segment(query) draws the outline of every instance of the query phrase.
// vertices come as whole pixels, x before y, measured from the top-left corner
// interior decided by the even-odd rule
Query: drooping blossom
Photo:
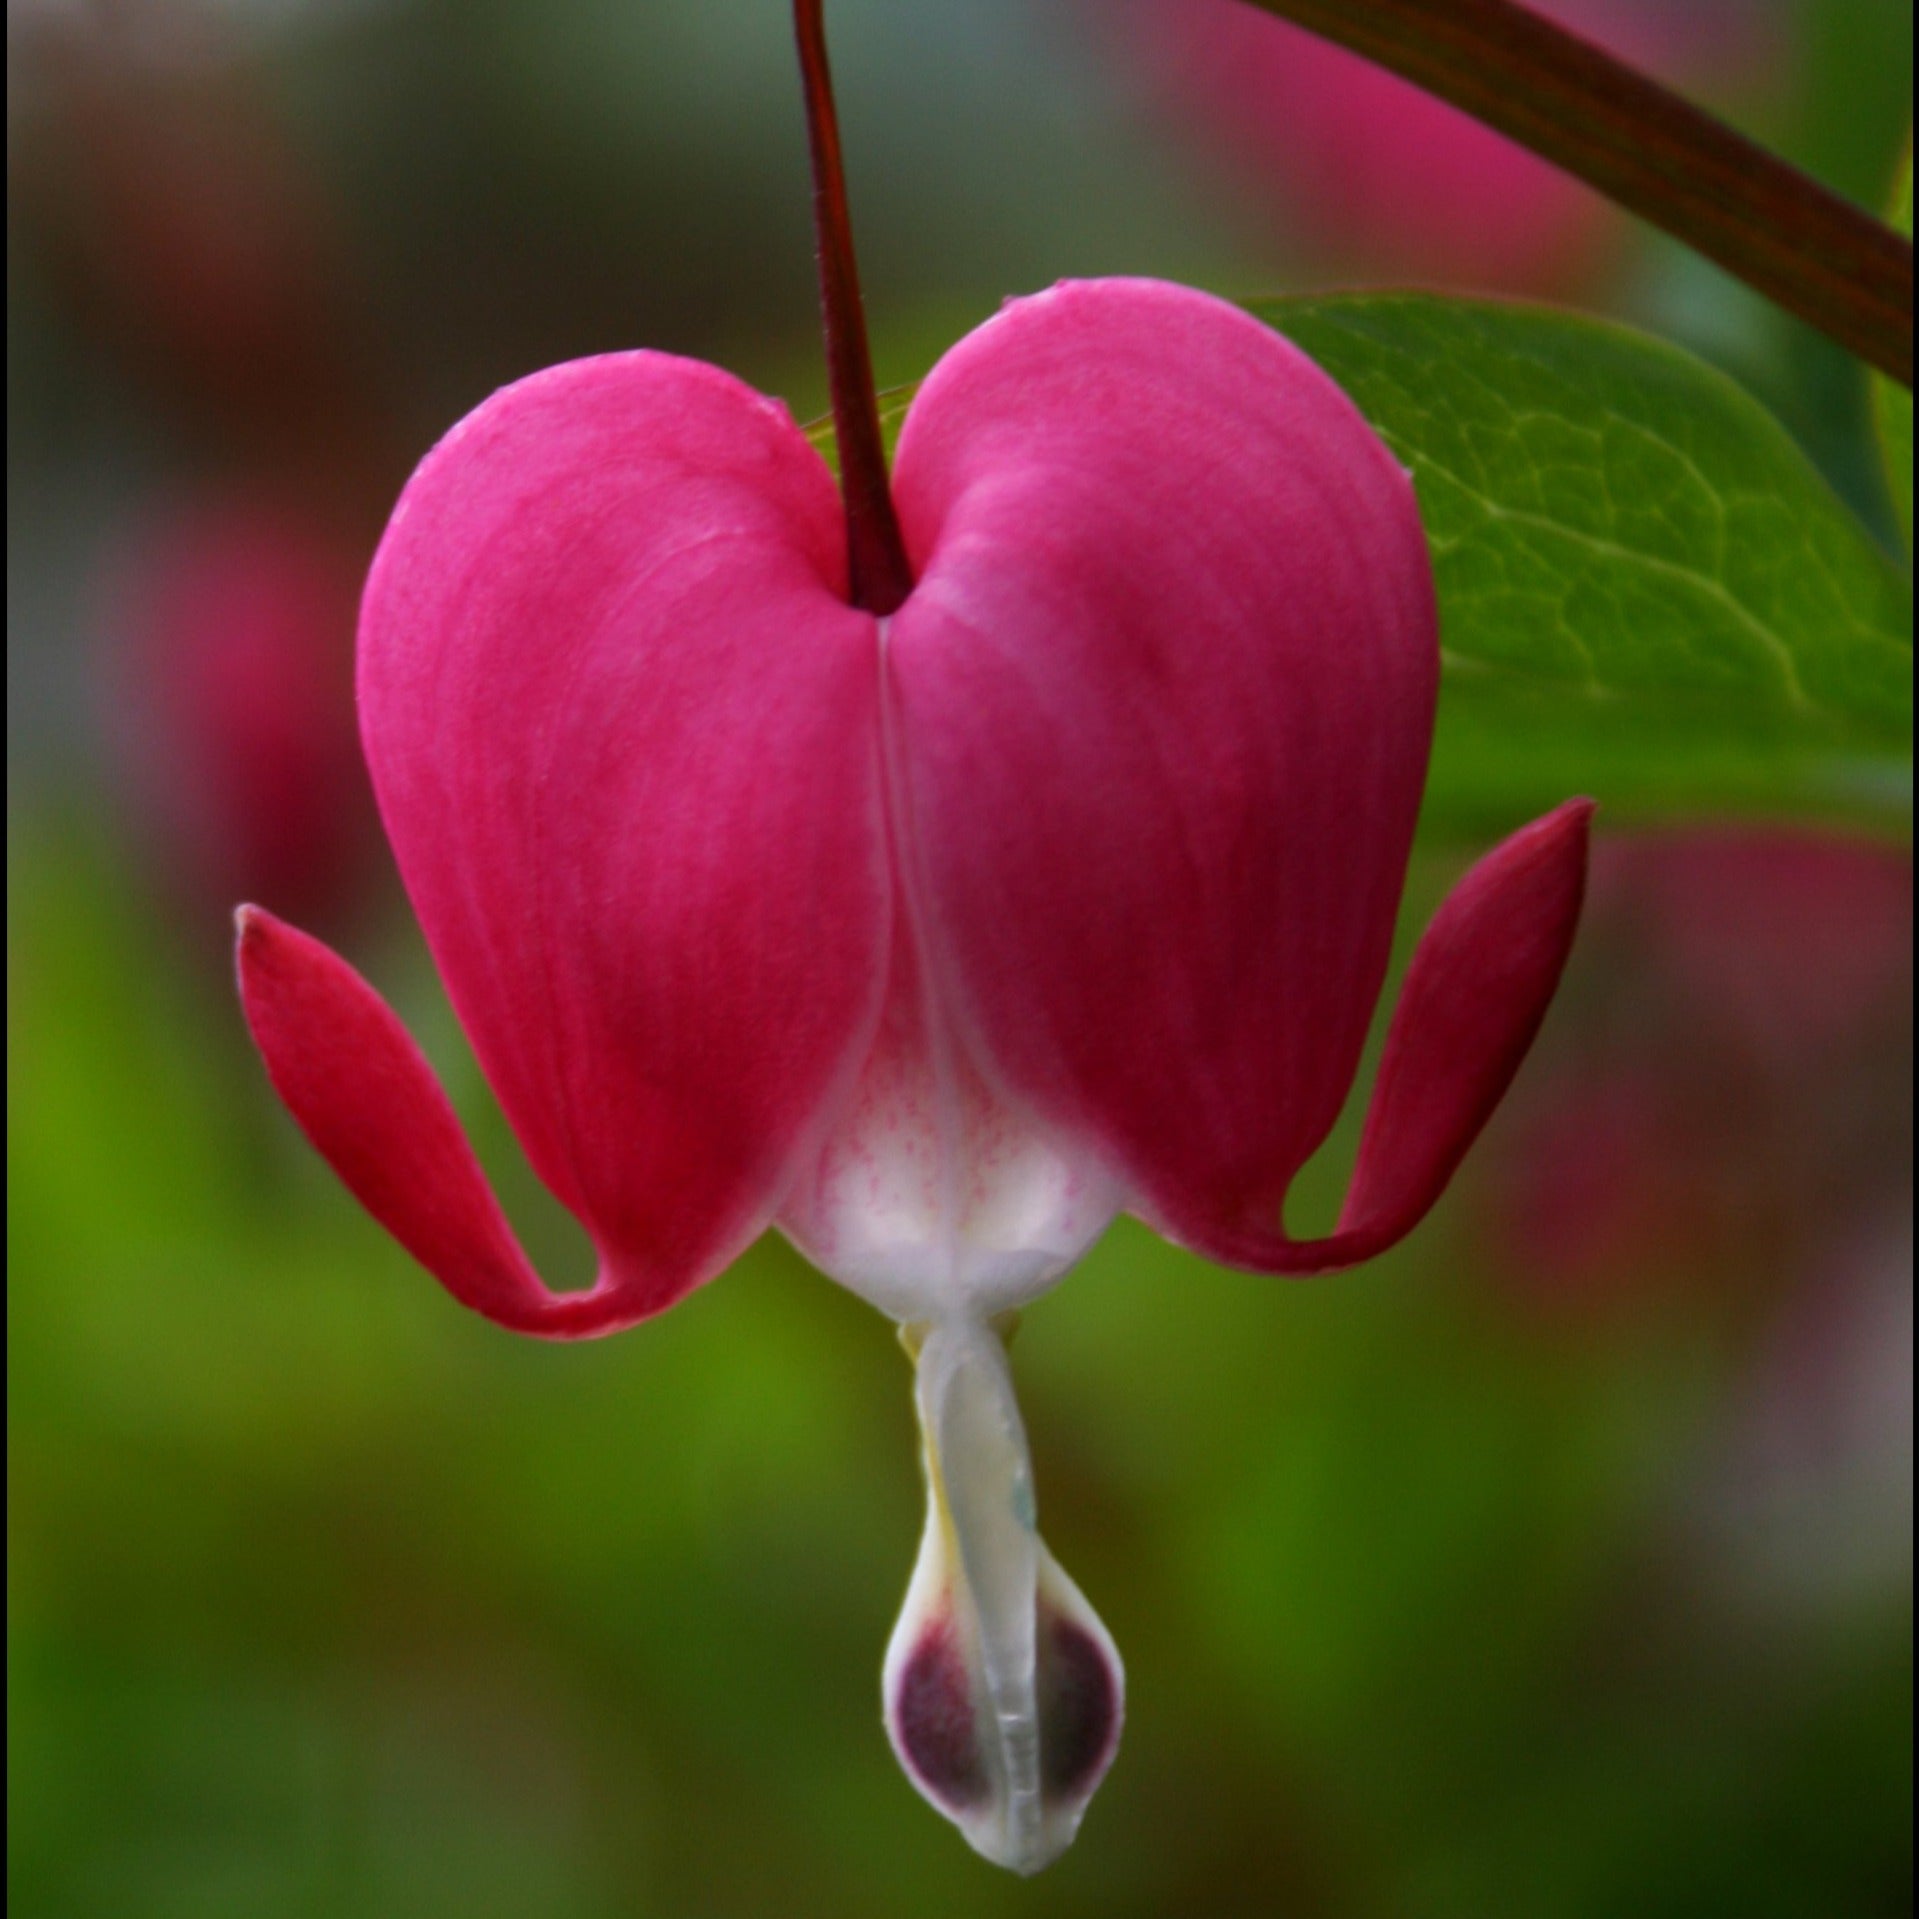
[[[1246,197],[1276,228],[1366,276],[1408,277],[1482,290],[1565,295],[1588,284],[1620,233],[1621,215],[1596,193],[1467,115],[1354,53],[1238,0],[1133,0],[1125,36],[1166,115],[1223,163]],[[1765,64],[1773,0],[1538,0],[1537,10],[1629,61],[1684,85],[1708,84],[1717,92]],[[1086,18],[1110,35],[1111,8],[1093,4]]]
[[[426,1061],[374,990],[326,947],[260,910],[242,910],[239,961],[247,1017],[282,1099],[360,1201],[459,1299],[510,1329],[565,1339],[631,1326],[715,1275],[769,1225],[899,1324],[914,1355],[930,1504],[920,1556],[884,1667],[887,1726],[909,1778],[992,1860],[1032,1872],[1066,1846],[1118,1743],[1124,1679],[1110,1636],[1038,1537],[1027,1446],[1001,1338],[1006,1317],[1052,1287],[1122,1209],[1211,1259],[1291,1275],[1346,1267],[1402,1238],[1431,1206],[1517,1068],[1550,1000],[1578,915],[1589,807],[1571,801],[1472,868],[1425,934],[1399,998],[1344,1215],[1330,1238],[1296,1241],[1282,1220],[1287,1188],[1345,1103],[1381,987],[1432,734],[1439,657],[1432,575],[1410,481],[1334,383],[1272,331],[1214,297],[1152,281],[1110,279],[1017,300],[946,354],[913,401],[889,487],[875,437],[841,432],[845,492],[785,410],[710,365],[641,351],[540,372],[486,401],[427,456],[393,513],[361,610],[359,684],[364,747],[403,878],[468,1037],[536,1171],[588,1229],[601,1263],[590,1288],[555,1294],[531,1271]],[[835,398],[843,429],[873,417],[841,402],[866,373],[849,249],[836,250],[837,149],[817,50],[808,68]]]
[[[404,878],[467,1032],[536,1169],[588,1227],[603,1261],[590,1291],[552,1294],[529,1271],[426,1064],[371,989],[321,946],[260,912],[244,915],[240,963],[249,1016],[281,1095],[360,1199],[461,1299],[511,1328],[562,1337],[614,1330],[667,1307],[777,1222],[822,1268],[922,1334],[921,1402],[938,1491],[915,1595],[889,1665],[895,1734],[916,1777],[995,1855],[1035,1864],[1063,1844],[1117,1732],[1117,1668],[1103,1634],[1024,1522],[1025,1452],[992,1320],[1047,1290],[1123,1207],[1204,1254],[1259,1271],[1322,1272],[1381,1251],[1425,1213],[1518,1064],[1559,974],[1579,899],[1586,809],[1573,804],[1520,834],[1470,872],[1426,936],[1401,997],[1347,1210],[1330,1240],[1295,1242],[1280,1220],[1286,1189],[1345,1101],[1383,975],[1433,724],[1437,647],[1430,572],[1409,482],[1346,399],[1299,353],[1238,310],[1183,288],[1122,281],[1068,285],[1011,306],[949,353],[921,390],[901,438],[894,486],[917,584],[888,619],[849,606],[832,478],[785,412],[710,367],[645,352],[572,363],[493,398],[430,454],[396,510],[363,606],[360,687],[367,756]],[[1054,1685],[1075,1725],[1074,1769],[1048,1773],[1040,1696]],[[995,1708],[1040,1744],[996,1753],[975,1722],[979,1671]]]

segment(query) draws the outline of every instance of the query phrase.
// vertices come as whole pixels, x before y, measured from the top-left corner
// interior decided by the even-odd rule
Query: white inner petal
[[[928,1490],[928,1520],[908,1595],[888,1649],[882,1682],[889,1735],[909,1780],[988,1860],[1027,1875],[1063,1853],[1115,1754],[1124,1714],[1124,1672],[1109,1633],[1039,1539],[1026,1437],[1001,1341],[988,1327],[960,1321],[922,1329],[915,1388]]]
[[[1022,1305],[1052,1285],[1113,1219],[1124,1197],[1090,1152],[1054,1135],[995,1091],[969,1047],[962,1020],[940,987],[941,959],[931,948],[921,869],[890,688],[883,688],[882,708],[895,925],[889,982],[879,1030],[847,1103],[781,1209],[779,1223],[813,1264],[903,1324],[958,1317],[986,1318]],[[886,672],[886,621],[880,621],[881,667]]]
[[[903,1324],[953,1316],[986,1317],[1021,1305],[1052,1285],[1100,1233],[1118,1210],[1119,1194],[1089,1155],[1075,1154],[993,1093],[920,989],[915,956],[902,950],[874,1047],[839,1120],[782,1210],[780,1224],[813,1264]]]

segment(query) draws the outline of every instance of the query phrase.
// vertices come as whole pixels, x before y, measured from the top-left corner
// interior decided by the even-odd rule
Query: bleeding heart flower
[[[464,1027],[535,1168],[589,1230],[602,1262],[591,1290],[555,1295],[530,1270],[429,1067],[373,989],[321,945],[262,913],[243,910],[239,966],[248,1019],[282,1098],[361,1202],[461,1300],[514,1330],[570,1338],[632,1325],[714,1275],[770,1224],[905,1328],[915,1353],[930,1495],[926,1539],[885,1668],[888,1726],[908,1775],[987,1857],[1030,1872],[1064,1849],[1117,1744],[1124,1684],[1110,1637],[1037,1538],[1027,1450],[996,1321],[1051,1287],[1121,1208],[1211,1258],[1281,1274],[1348,1266],[1401,1238],[1431,1205],[1526,1051],[1564,961],[1581,895],[1588,806],[1576,801],[1519,834],[1469,873],[1424,938],[1395,1016],[1346,1213],[1328,1240],[1288,1238],[1282,1201],[1347,1096],[1382,979],[1433,727],[1438,645],[1430,568],[1409,481],[1332,381],[1265,327],[1211,296],[1143,280],[1069,284],[1009,306],[945,357],[916,398],[897,450],[895,544],[864,369],[822,58],[808,61],[846,497],[785,410],[712,367],[643,351],[558,366],[495,395],[429,454],[398,505],[369,580],[359,637],[363,738],[401,870]]]

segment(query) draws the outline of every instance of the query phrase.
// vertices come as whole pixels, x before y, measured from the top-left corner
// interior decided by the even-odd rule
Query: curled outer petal
[[[1290,1180],[1328,1133],[1350,1089],[1386,966],[1435,716],[1439,638],[1430,564],[1410,480],[1335,383],[1273,332],[1216,298],[1155,282],[1074,282],[1012,305],[949,353],[922,388],[901,438],[895,483],[920,582],[889,628],[889,676],[939,983],[1001,1086],[1065,1135],[1096,1144],[1146,1217],[1228,1262],[1306,1270],[1351,1262],[1406,1231],[1436,1193],[1515,1067],[1552,988],[1577,906],[1584,828],[1543,826],[1543,881],[1525,836],[1466,887],[1415,972],[1361,1183],[1362,1213],[1333,1247],[1294,1253],[1278,1227]],[[1476,999],[1456,971],[1499,972],[1501,941],[1540,960]]]
[[[1391,1025],[1364,1128],[1355,1175],[1335,1234],[1319,1241],[1290,1241],[1276,1220],[1235,1224],[1202,1219],[1167,1221],[1168,1233],[1209,1256],[1238,1266],[1287,1273],[1329,1272],[1371,1258],[1410,1233],[1433,1205],[1507,1089],[1537,1034],[1569,954],[1584,894],[1592,802],[1574,799],[1510,837],[1471,868],[1445,901],[1415,951]]]
[[[425,460],[401,498],[373,568],[360,621],[359,684],[364,739],[381,809],[412,901],[469,1039],[536,1171],[594,1238],[622,1322],[658,1310],[719,1269],[762,1229],[870,1040],[881,1004],[891,914],[879,767],[875,622],[845,605],[839,513],[830,475],[784,411],[713,368],[654,353],[572,362],[505,389],[468,417]],[[354,1063],[342,1055],[328,1073],[330,1113],[353,1097]],[[507,1294],[440,1272],[457,1293],[487,1313]],[[405,1079],[394,1040],[384,1086],[359,1075],[369,1100]],[[305,1009],[339,1019],[352,996],[335,993]],[[476,1187],[463,1173],[452,1187],[470,1209]]]
[[[647,1307],[608,1273],[588,1292],[555,1295],[541,1284],[511,1232],[438,1080],[396,1016],[365,980],[325,945],[254,906],[239,911],[238,969],[243,1008],[273,1085],[311,1142],[370,1213],[462,1302],[512,1330],[564,1339],[613,1331],[643,1316]]]

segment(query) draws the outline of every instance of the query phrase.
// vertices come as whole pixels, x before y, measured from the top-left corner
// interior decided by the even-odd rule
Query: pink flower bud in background
[[[146,384],[252,444],[294,433],[325,439],[340,433],[353,406],[352,329],[341,322],[354,280],[332,202],[246,53],[246,37],[223,10],[148,0],[137,7],[42,10],[23,21],[15,47],[27,109],[10,167],[10,209],[37,262],[92,335],[111,347]]]
[[[1561,1074],[1538,1101],[1528,1100],[1525,1124],[1512,1124],[1487,1172],[1496,1195],[1496,1240],[1500,1268],[1516,1292],[1560,1312],[1602,1306],[1718,1253],[1726,1207],[1694,1149],[1696,1134],[1683,1115],[1683,1090],[1647,1062],[1631,1062],[1602,1077],[1580,1078],[1574,1094]]]
[[[341,923],[370,877],[379,846],[369,788],[358,750],[352,695],[352,634],[364,560],[325,525],[293,507],[215,498],[196,505],[146,532],[123,564],[110,597],[107,704],[136,826],[189,912],[197,916],[241,893],[330,924]]]
[[[1913,875],[1905,850],[1813,834],[1751,829],[1723,829],[1612,844],[1595,864],[1596,904],[1628,921],[1653,953],[1684,1016],[1702,1021],[1755,1070],[1785,1084],[1804,1072],[1834,1075],[1883,1029],[1909,990],[1913,959]],[[1784,1089],[1803,1095],[1803,1080]]]
[[[1495,291],[1566,294],[1593,280],[1622,227],[1622,216],[1592,191],[1464,114],[1355,54],[1238,0],[1140,0],[1135,43],[1151,89],[1170,119],[1223,163],[1276,230],[1366,277],[1403,278]],[[1630,62],[1684,87],[1724,85],[1764,63],[1768,0],[1543,0],[1537,9]]]
[[[1831,836],[1754,828],[1724,828],[1606,844],[1594,858],[1590,933],[1609,983],[1574,1002],[1488,1156],[1496,1262],[1518,1294],[1550,1306],[1615,1304],[1653,1290],[1724,1290],[1745,1310],[1764,1307],[1861,1214],[1909,1203],[1910,999],[1913,954],[1911,861],[1905,851]]]
[[[187,423],[195,461],[218,460],[218,491],[161,479],[136,533],[96,567],[104,588],[105,670],[99,693],[121,791],[164,888],[208,925],[238,890],[338,926],[370,878],[379,843],[356,738],[350,677],[357,598],[389,481],[383,401],[366,385],[357,349],[357,270],[327,188],[294,137],[239,18],[183,0],[148,0],[135,7],[28,11],[16,35],[24,109],[11,185],[19,235],[62,302],[165,423]]]

